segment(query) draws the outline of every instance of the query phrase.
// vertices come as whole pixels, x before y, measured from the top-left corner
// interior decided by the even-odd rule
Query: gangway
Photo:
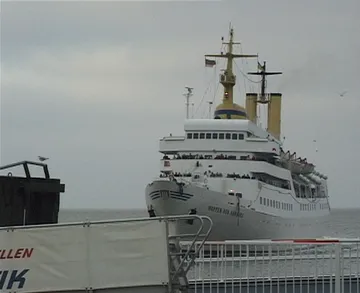
[[[142,292],[146,293],[159,292],[169,293],[186,292],[188,288],[187,274],[208,237],[213,226],[210,217],[195,215],[146,218],[137,218],[117,220],[26,226],[0,228],[0,293],[51,292],[108,292]],[[199,230],[194,234],[177,234],[177,222],[186,220],[200,221]],[[189,241],[189,250],[181,251],[179,243],[184,240]]]

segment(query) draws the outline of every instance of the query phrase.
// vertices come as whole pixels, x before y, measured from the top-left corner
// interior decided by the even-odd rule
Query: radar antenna
[[[186,98],[186,119],[189,119],[189,102],[190,98],[193,94],[192,92],[194,88],[188,87],[184,87],[187,89],[187,93],[183,94]]]
[[[258,61],[258,72],[248,72],[248,74],[253,75],[257,75],[261,76],[261,90],[259,103],[267,103],[268,101],[266,98],[266,84],[267,86],[266,77],[268,75],[278,75],[283,73],[281,72],[266,72],[266,62],[265,60],[262,66]]]

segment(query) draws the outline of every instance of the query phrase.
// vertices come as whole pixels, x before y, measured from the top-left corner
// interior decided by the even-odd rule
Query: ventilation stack
[[[280,139],[281,131],[281,104],[282,94],[280,93],[270,93],[269,95],[268,110],[268,125],[267,123],[268,130],[275,138]]]
[[[249,121],[250,120],[256,124],[257,118],[257,100],[258,94],[256,93],[246,93],[246,110]]]

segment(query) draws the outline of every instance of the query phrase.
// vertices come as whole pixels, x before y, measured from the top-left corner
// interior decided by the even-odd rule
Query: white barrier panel
[[[41,292],[74,290],[90,288],[96,289],[103,288],[168,284],[167,238],[165,222],[151,221],[136,222],[96,223],[85,227],[81,224],[65,226],[18,229],[12,231],[0,230],[0,292]]]
[[[92,280],[91,279],[92,287],[96,289],[100,288],[159,285],[168,283],[168,263],[166,230],[164,222],[151,221],[153,222],[125,223],[120,225],[116,224],[98,225],[91,227],[89,238],[89,243],[91,243],[91,247],[89,255]],[[106,277],[103,273],[106,272]]]

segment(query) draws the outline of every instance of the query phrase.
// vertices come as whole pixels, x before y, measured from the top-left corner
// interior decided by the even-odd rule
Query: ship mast
[[[233,72],[233,60],[236,58],[255,58],[259,56],[257,55],[233,54],[233,45],[240,44],[239,42],[234,42],[233,35],[234,35],[234,31],[232,27],[230,27],[229,42],[224,42],[221,44],[227,45],[228,49],[226,53],[216,54],[206,54],[205,57],[209,57],[226,58],[227,60],[227,65],[225,70],[220,76],[220,83],[224,86],[223,104],[233,105],[233,88],[236,83],[236,77]]]
[[[267,85],[266,76],[271,75],[279,75],[283,73],[281,72],[266,72],[266,62],[265,60],[262,66],[259,62],[258,65],[258,72],[248,72],[248,74],[253,75],[257,75],[261,76],[261,91],[260,93],[258,102],[264,104],[269,103],[269,100],[266,94],[266,87]]]
[[[184,87],[187,89],[187,93],[183,94],[186,98],[186,119],[189,119],[189,108],[190,102],[189,104],[190,97],[194,94],[192,93],[193,89],[194,88],[188,87]]]
[[[267,131],[271,134],[277,139],[280,140],[281,132],[281,107],[282,93],[266,93],[266,76],[271,75],[278,75],[283,73],[281,72],[266,72],[266,62],[264,62],[262,66],[258,61],[258,72],[250,72],[247,74],[261,76],[261,90],[260,94],[252,93],[247,93],[246,102],[246,108],[249,119],[255,123],[257,119],[257,107],[258,103],[262,104],[266,104],[267,112]]]

